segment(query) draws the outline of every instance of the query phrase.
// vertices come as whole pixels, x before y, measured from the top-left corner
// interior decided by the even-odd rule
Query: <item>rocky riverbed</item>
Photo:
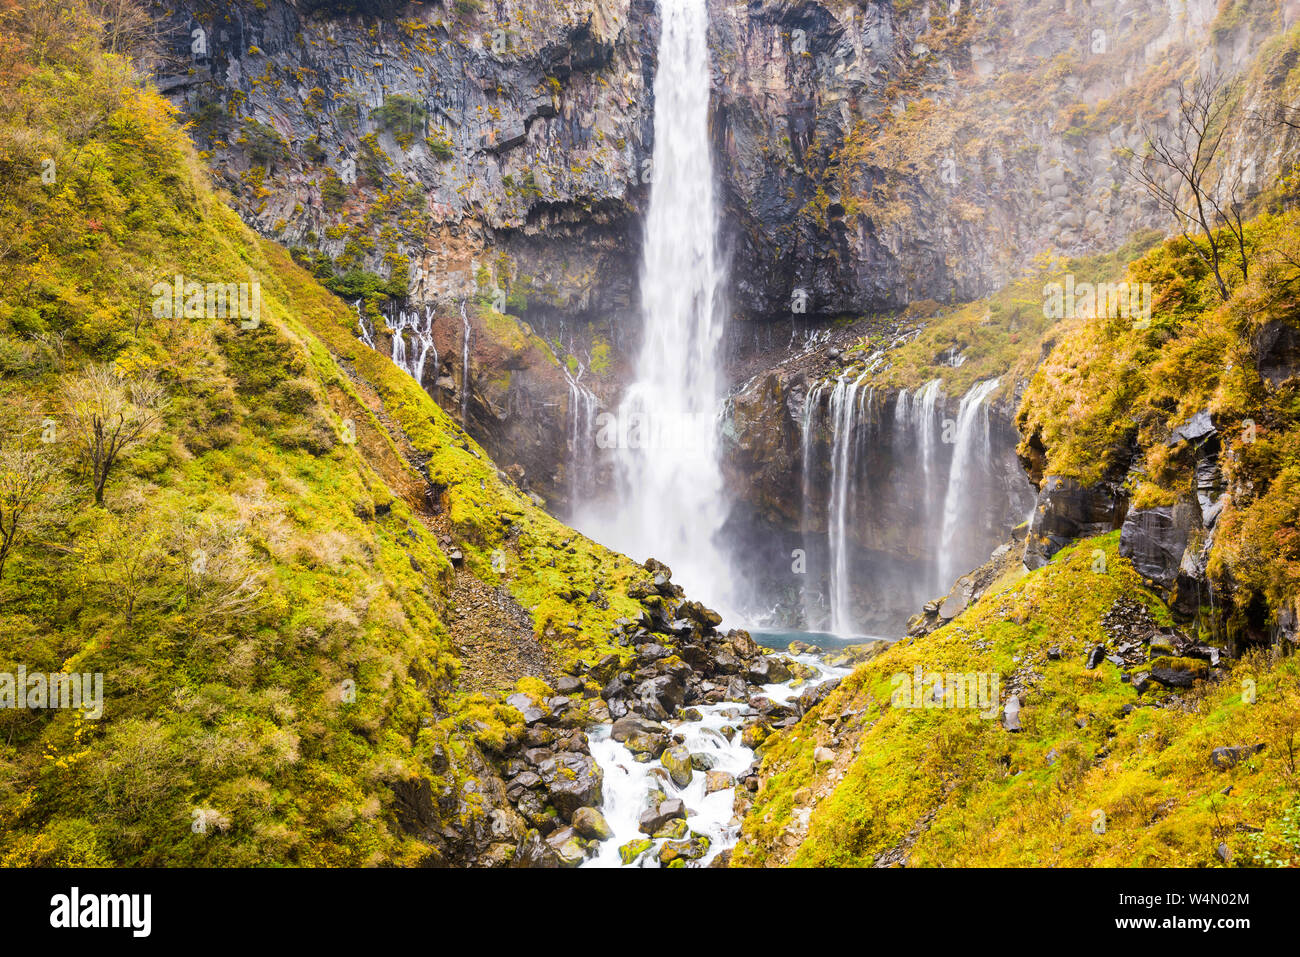
[[[827,664],[821,649],[809,649],[805,653],[777,659],[778,667],[794,668],[800,676],[784,682],[762,685],[762,694],[681,710],[678,717],[662,723],[629,716],[593,733],[592,753],[604,773],[604,801],[601,809],[611,833],[587,863],[591,866],[679,866],[724,864],[736,839],[750,792],[757,788],[757,751],[772,722],[783,725],[802,714],[804,706],[825,696],[849,670]]]
[[[621,649],[593,663],[576,663],[550,685],[537,680],[504,701],[522,716],[522,729],[507,732],[491,757],[495,772],[482,774],[479,789],[490,809],[483,827],[468,829],[458,841],[460,856],[485,866],[724,866],[758,782],[757,774],[762,745],[773,732],[789,728],[833,690],[849,668],[883,650],[883,641],[826,650],[794,641],[784,655],[763,647],[742,629],[720,631],[721,615],[686,597],[667,566],[651,558],[645,566],[650,577],[628,588],[644,609],[636,619],[619,619],[610,638]]]

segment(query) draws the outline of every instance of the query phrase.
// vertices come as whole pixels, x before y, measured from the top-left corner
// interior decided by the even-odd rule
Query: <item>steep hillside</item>
[[[102,719],[78,711],[0,710],[0,856],[6,864],[346,864],[467,862],[493,842],[514,844],[525,834],[478,743],[499,748],[523,726],[518,710],[492,701],[522,678],[533,695],[550,694],[537,680],[604,655],[613,621],[641,610],[625,593],[636,566],[579,538],[536,508],[404,372],[354,339],[355,314],[274,246],[257,239],[217,197],[167,101],[143,85],[129,60],[100,48],[101,26],[75,5],[4,4],[3,15],[0,234],[0,526],[5,529],[0,601],[0,671],[102,673]],[[172,287],[175,282],[222,285],[187,288],[172,312]],[[115,433],[120,455],[100,454]]]
[[[1114,534],[1063,550],[1042,570],[1006,575],[975,607],[934,635],[902,641],[851,675],[794,729],[766,742],[762,784],[732,865],[911,866],[1165,866],[1268,865],[1293,861],[1298,708],[1296,659],[1258,651],[1227,667],[1211,665],[1211,653],[1170,628],[1168,613],[1118,551]],[[998,676],[1003,699],[1017,698],[1017,731],[1006,728],[1009,704],[953,706],[955,685],[965,676]]]

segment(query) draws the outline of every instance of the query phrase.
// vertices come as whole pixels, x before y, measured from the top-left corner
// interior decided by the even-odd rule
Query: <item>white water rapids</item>
[[[690,831],[709,838],[709,852],[691,866],[705,866],[719,853],[736,845],[740,824],[734,812],[735,786],[706,795],[706,772],[694,770],[688,785],[678,789],[658,759],[639,763],[631,751],[609,737],[610,725],[603,725],[590,732],[590,751],[603,773],[601,810],[613,834],[583,866],[596,867],[623,867],[619,849],[629,842],[650,838],[639,830],[639,816],[650,806],[652,791],[662,790],[667,798],[681,798],[687,809],[686,823]],[[666,721],[670,734],[681,736],[691,754],[703,754],[713,761],[712,770],[727,772],[739,778],[754,762],[754,752],[741,743],[741,727],[746,717],[755,714],[743,701],[697,706],[703,717],[701,721]],[[795,687],[793,682],[763,685],[763,693],[776,703],[785,703],[805,689],[849,673],[851,669],[831,667],[816,656],[787,654],[791,658],[821,672]],[[666,839],[658,839],[631,864],[640,867],[659,867],[658,851]],[[726,725],[734,729],[730,742],[721,731]]]

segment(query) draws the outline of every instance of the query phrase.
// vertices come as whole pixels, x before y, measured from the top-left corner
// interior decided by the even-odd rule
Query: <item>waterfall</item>
[[[814,626],[814,621],[807,570],[808,558],[812,551],[809,547],[808,536],[813,524],[813,516],[810,506],[813,501],[813,478],[814,418],[826,383],[819,382],[808,390],[804,401],[801,438],[801,521],[803,532],[803,543],[805,576],[801,594],[805,627],[811,630]]]
[[[723,323],[719,299],[724,279],[716,244],[718,221],[709,131],[710,65],[707,0],[661,0],[662,30],[654,92],[655,151],[653,183],[646,223],[641,285],[643,338],[633,381],[618,408],[617,466],[619,502],[594,531],[595,537],[638,559],[653,555],[666,561],[688,592],[721,607],[729,569],[715,540],[727,513],[718,454],[719,370]]]
[[[462,359],[461,404],[461,425],[468,430],[468,410],[470,390],[470,354],[471,326],[467,315],[466,300],[462,300],[460,306],[460,314],[462,322]]]
[[[900,392],[895,410],[894,451],[902,459],[911,448],[919,452],[920,474],[916,487],[916,499],[918,503],[917,521],[921,535],[927,539],[938,533],[935,520],[936,505],[940,500],[940,491],[937,473],[937,446],[940,434],[936,428],[939,424],[936,414],[936,406],[941,394],[942,379],[935,379],[928,382],[909,397],[907,390]],[[925,581],[922,586],[927,593],[937,587],[935,581]],[[930,571],[934,578],[938,578],[937,567]],[[908,436],[915,436],[915,445],[908,441]]]
[[[856,501],[858,430],[860,408],[858,398],[860,386],[868,374],[864,372],[851,382],[844,375],[838,378],[829,400],[829,416],[832,436],[831,485],[828,507],[828,539],[830,554],[830,632],[842,636],[853,634],[850,565],[849,517]]]
[[[375,333],[372,325],[362,309],[362,300],[359,299],[354,302],[354,308],[357,313],[358,317],[360,332],[360,340],[373,350],[376,346]]]
[[[999,384],[998,378],[974,384],[962,399],[956,424],[955,444],[945,499],[938,562],[941,586],[947,588],[962,570],[956,554],[957,539],[979,470],[988,462],[990,451],[988,400]]]
[[[434,311],[427,306],[423,311],[399,312],[392,324],[392,361],[422,385],[428,356],[432,353],[435,370],[439,361],[433,337]],[[409,346],[407,340],[408,334],[412,340]]]
[[[586,370],[580,365],[576,374],[570,372],[567,366],[562,366],[569,392],[569,504],[570,512],[592,492],[595,484],[593,472],[595,443],[594,430],[599,401],[594,392],[581,383],[581,379]]]
[[[917,442],[921,452],[921,457],[923,492],[928,503],[935,500],[935,485],[934,481],[936,424],[935,407],[941,392],[942,380],[935,378],[922,387],[916,394],[912,408],[912,424],[917,434]]]

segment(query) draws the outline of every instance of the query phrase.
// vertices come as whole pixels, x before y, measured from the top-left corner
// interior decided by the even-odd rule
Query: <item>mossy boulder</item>
[[[689,785],[692,777],[692,756],[685,745],[679,745],[664,751],[660,758],[662,764],[669,774],[674,784],[681,788]]]
[[[656,839],[671,839],[675,840],[684,838],[689,830],[686,820],[681,818],[677,818],[668,822],[660,829],[655,832],[652,836]]]
[[[613,832],[604,816],[598,809],[590,807],[581,807],[574,812],[572,819],[573,828],[584,838],[601,841],[606,840],[613,836]]]
[[[668,841],[661,846],[658,856],[661,863],[669,866],[678,861],[694,861],[703,858],[708,852],[710,845],[710,841],[708,837],[691,831],[689,839],[677,841]]]
[[[625,866],[633,863],[650,849],[654,843],[653,839],[646,838],[631,841],[619,847],[620,859]]]

